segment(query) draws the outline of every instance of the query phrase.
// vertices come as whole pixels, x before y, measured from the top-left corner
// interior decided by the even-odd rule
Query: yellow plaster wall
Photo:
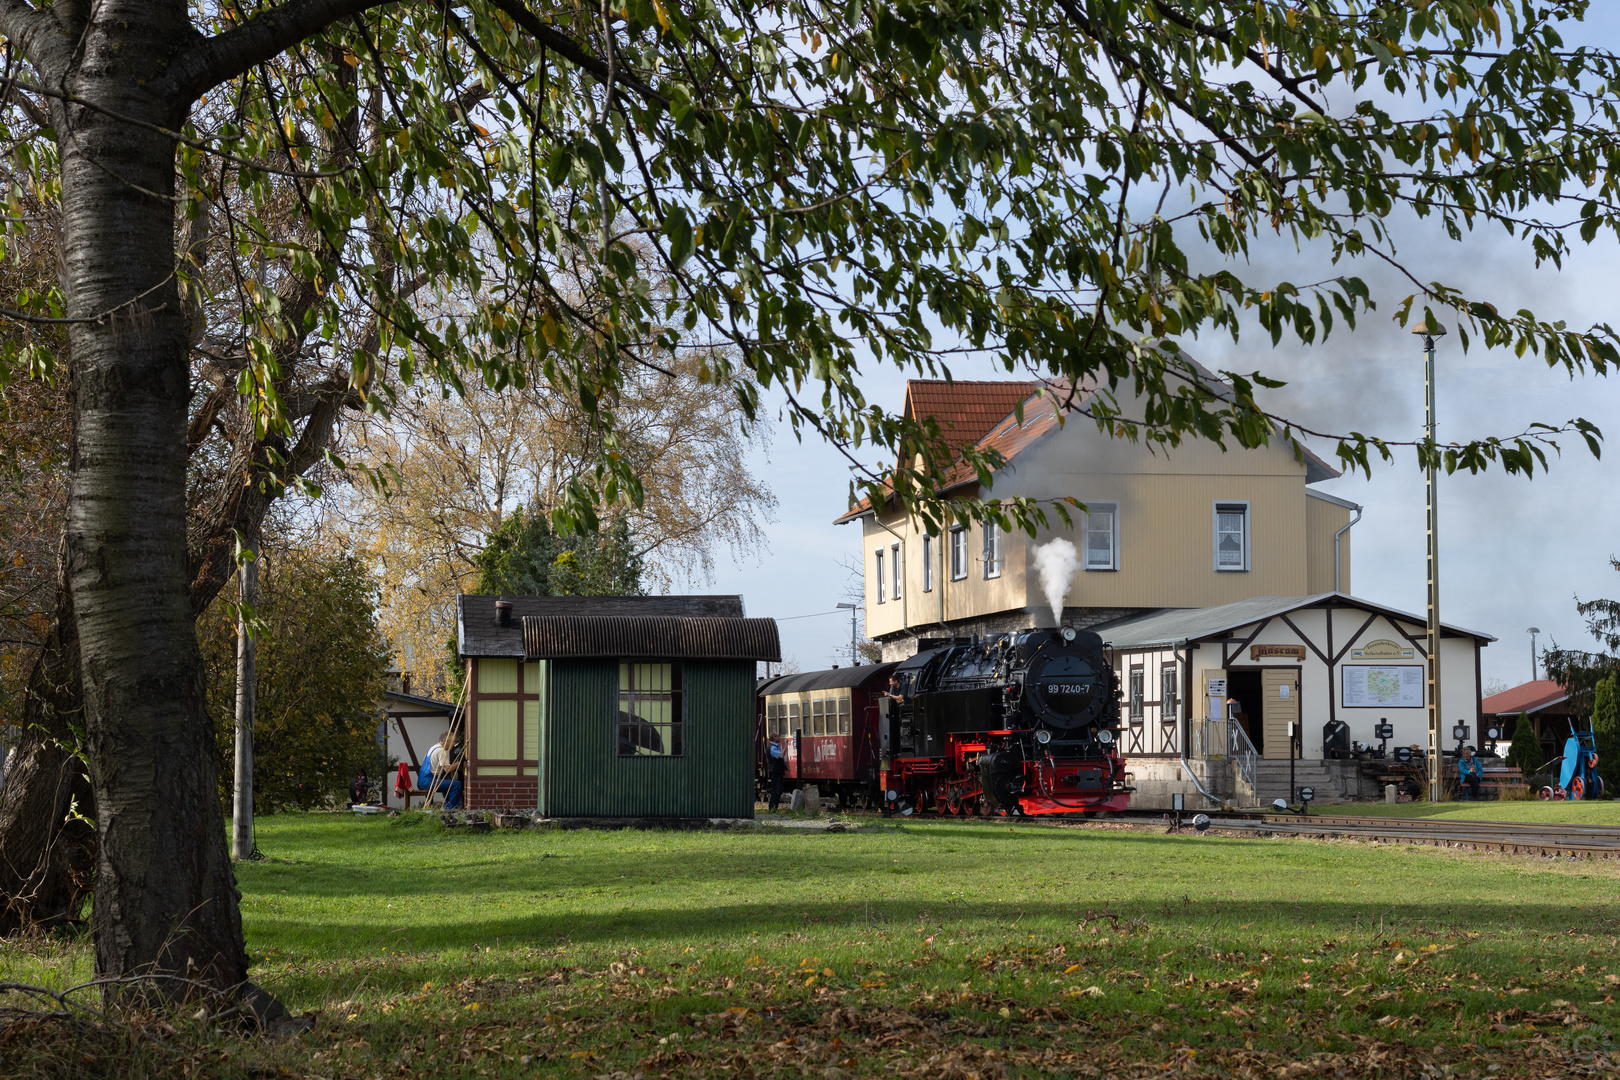
[[[1306,497],[1307,546],[1307,592],[1312,595],[1334,591],[1333,563],[1333,534],[1351,520],[1351,509],[1318,498]],[[1343,534],[1340,543],[1340,592],[1352,595],[1350,547],[1353,530]]]

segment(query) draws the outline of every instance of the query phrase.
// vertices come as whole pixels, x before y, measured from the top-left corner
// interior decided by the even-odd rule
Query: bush
[[[1511,740],[1511,745],[1506,758],[1506,764],[1520,769],[1527,778],[1541,769],[1544,763],[1543,754],[1532,723],[1527,713],[1521,713]]]
[[[267,543],[261,566],[256,612],[267,632],[258,640],[254,742],[254,813],[263,814],[286,808],[317,809],[342,796],[356,772],[387,783],[387,762],[378,740],[388,658],[381,641],[375,612],[375,584],[363,565],[351,558],[291,550],[277,550]],[[234,779],[236,628],[227,602],[235,590],[226,590],[199,622],[198,633],[208,672],[208,703],[214,719],[221,795],[228,808]]]
[[[1596,684],[1593,701],[1592,728],[1598,759],[1598,773],[1603,777],[1606,795],[1613,798],[1620,783],[1620,676],[1610,674]]]

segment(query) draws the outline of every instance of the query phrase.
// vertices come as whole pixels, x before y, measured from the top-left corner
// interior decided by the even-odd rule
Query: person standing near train
[[[784,753],[779,741],[781,736],[771,736],[767,746],[767,766],[771,789],[769,804],[769,811],[776,812],[781,799],[786,766]]]

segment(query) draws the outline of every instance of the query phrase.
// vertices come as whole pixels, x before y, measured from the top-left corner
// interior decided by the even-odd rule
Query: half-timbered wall
[[[1115,661],[1123,694],[1121,705],[1121,748],[1127,758],[1159,757],[1178,757],[1181,751],[1183,700],[1182,675],[1173,650],[1117,651]]]

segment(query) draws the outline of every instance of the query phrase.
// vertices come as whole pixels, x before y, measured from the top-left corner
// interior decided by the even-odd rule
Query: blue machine
[[[1596,771],[1597,757],[1594,735],[1590,732],[1573,731],[1565,744],[1560,767],[1558,789],[1549,795],[1544,793],[1543,797],[1560,798],[1571,801],[1600,798],[1603,791],[1603,781]]]

